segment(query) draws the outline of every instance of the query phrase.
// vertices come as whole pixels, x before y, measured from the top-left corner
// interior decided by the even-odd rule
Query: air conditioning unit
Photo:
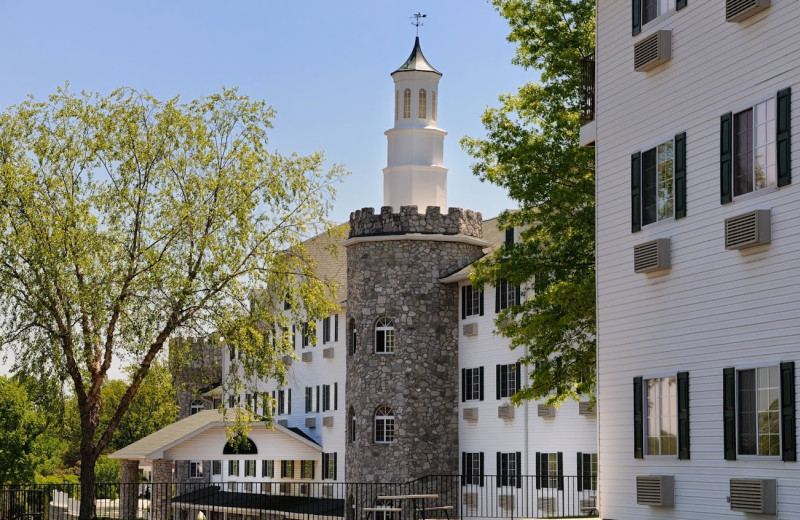
[[[277,421],[277,424],[284,427],[288,427],[288,421],[289,420],[283,419]]]
[[[548,418],[555,417],[556,411],[554,407],[541,404],[538,404],[538,416]]]
[[[637,504],[644,505],[670,507],[674,506],[674,476],[668,475],[650,475],[646,476],[636,476],[636,490]]]
[[[498,496],[498,504],[500,508],[506,511],[510,511],[514,509],[515,498],[514,495],[504,494]]]
[[[464,507],[473,511],[477,510],[478,506],[478,498],[477,493],[462,493],[462,503]]]
[[[667,269],[671,268],[670,257],[670,238],[661,238],[634,246],[634,271],[637,273],[646,273],[658,270]]]
[[[498,407],[498,418],[503,419],[514,419],[514,407],[509,404],[505,404]]]
[[[634,71],[648,71],[670,60],[671,58],[671,31],[667,30],[659,30],[635,44],[634,49]]]
[[[735,511],[753,513],[770,514],[775,515],[777,507],[776,484],[776,479],[730,479],[730,510]]]
[[[579,404],[579,415],[584,416],[596,416],[596,405],[592,407],[592,403],[588,401],[580,401]]]
[[[322,418],[322,425],[325,427],[333,427],[334,421],[334,417],[332,416],[327,416]]]
[[[770,0],[726,0],[726,22],[740,22],[760,11],[770,7]]]
[[[537,506],[539,511],[544,514],[549,516],[557,514],[557,503],[555,497],[540,497],[537,501]]]
[[[332,347],[328,347],[330,348],[325,348],[323,351],[323,358],[328,359],[333,359],[334,357],[334,348]]]
[[[463,325],[462,328],[463,335],[471,337],[477,336],[478,332],[478,323],[469,323]]]
[[[284,355],[281,359],[282,363],[287,366],[291,366],[293,361],[293,357],[290,355]]]
[[[305,362],[311,362],[312,360],[312,352],[303,352],[302,355],[302,361]]]
[[[470,408],[464,408],[462,413],[463,419],[470,422],[474,422],[478,420],[478,408],[474,407]]]
[[[316,418],[314,417],[308,417],[306,418],[305,419],[305,426],[308,428],[316,428]]]
[[[744,214],[729,218],[725,220],[725,248],[731,250],[742,249],[755,246],[767,244],[771,243],[770,216],[770,210],[755,210]]]
[[[327,498],[332,498],[333,496],[333,485],[331,484],[326,484],[322,486],[321,493],[322,493],[322,497]]]

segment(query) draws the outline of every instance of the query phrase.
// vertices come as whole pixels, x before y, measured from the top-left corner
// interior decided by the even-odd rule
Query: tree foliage
[[[503,247],[477,265],[472,279],[478,284],[493,283],[500,277],[531,288],[522,304],[503,311],[496,321],[500,333],[510,339],[512,348],[527,349],[522,360],[533,367],[530,378],[514,400],[547,398],[552,404],[593,391],[595,377],[594,150],[579,146],[581,77],[581,60],[594,52],[594,2],[590,0],[491,0],[495,7],[509,22],[511,30],[508,40],[517,44],[515,64],[540,71],[541,82],[522,85],[516,94],[501,95],[501,107],[488,109],[481,118],[488,134],[483,139],[464,138],[461,145],[478,161],[472,169],[479,178],[506,188],[511,198],[519,203],[520,211],[501,214],[500,226],[521,228],[521,240]]]
[[[34,476],[37,440],[45,429],[45,420],[43,414],[35,408],[23,386],[5,376],[0,376],[0,484],[7,483],[27,483],[32,481]]]
[[[120,426],[144,380],[171,337],[183,331],[199,335],[215,330],[245,355],[245,374],[283,378],[281,351],[289,351],[288,341],[264,342],[263,329],[286,327],[291,319],[267,304],[251,308],[254,293],[265,301],[286,299],[312,319],[327,315],[333,308],[330,285],[317,277],[302,240],[331,227],[325,218],[342,172],[337,165],[325,172],[322,154],[284,156],[268,149],[267,134],[275,111],[263,102],[253,101],[232,89],[185,103],[176,98],[161,102],[145,92],[122,88],[105,97],[90,93],[72,94],[66,86],[44,101],[30,99],[0,114],[0,305],[5,310],[0,318],[3,344],[14,351],[17,372],[49,371],[70,380],[81,416],[81,480],[85,492],[91,492],[93,466]],[[107,421],[101,426],[102,390],[113,361],[134,367],[125,390]],[[94,516],[89,508],[80,515]]]

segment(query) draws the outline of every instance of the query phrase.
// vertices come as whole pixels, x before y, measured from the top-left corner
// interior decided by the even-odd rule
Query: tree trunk
[[[96,488],[95,467],[98,457],[93,450],[82,450],[81,455],[80,486],[81,490],[79,519],[92,519],[96,518]]]

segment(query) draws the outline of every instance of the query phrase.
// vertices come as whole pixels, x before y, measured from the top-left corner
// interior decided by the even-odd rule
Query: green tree
[[[32,482],[36,467],[36,442],[45,429],[45,420],[43,416],[33,405],[22,385],[4,376],[0,376],[0,484]]]
[[[291,349],[287,338],[263,342],[262,330],[288,328],[291,319],[276,305],[249,305],[256,293],[266,302],[288,299],[293,307],[314,320],[333,310],[332,286],[318,277],[302,240],[332,227],[325,218],[343,170],[337,166],[325,171],[322,154],[284,156],[268,149],[267,132],[275,112],[263,102],[253,101],[232,89],[185,103],[176,98],[163,102],[146,93],[123,88],[106,97],[90,93],[73,94],[64,86],[45,101],[30,99],[0,114],[0,300],[3,343],[15,352],[15,371],[63,373],[70,381],[80,414],[81,518],[94,518],[94,464],[109,445],[146,377],[171,337],[184,331],[194,333],[218,331],[227,343],[243,353],[243,377],[285,377],[280,356]],[[134,365],[128,386],[107,422],[101,428],[102,388],[113,362],[120,360]]]
[[[496,321],[500,334],[509,338],[512,348],[525,348],[522,360],[534,368],[525,386],[514,396],[514,400],[547,398],[551,404],[592,392],[595,380],[594,161],[594,149],[579,147],[581,88],[581,61],[594,52],[594,1],[587,0],[492,0],[493,5],[511,26],[509,40],[517,44],[515,63],[523,67],[539,70],[541,81],[521,86],[517,93],[500,96],[501,107],[487,109],[482,118],[487,134],[485,138],[463,138],[462,147],[479,161],[473,167],[473,173],[481,179],[506,188],[511,198],[519,203],[520,211],[504,213],[500,218],[501,227],[514,227],[522,230],[521,239],[500,249],[477,265],[472,279],[478,284],[492,283],[501,278],[529,287],[529,299],[502,312]]]

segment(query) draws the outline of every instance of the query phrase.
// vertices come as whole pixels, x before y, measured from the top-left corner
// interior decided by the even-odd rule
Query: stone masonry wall
[[[459,306],[456,284],[442,284],[439,280],[466,266],[482,256],[482,247],[461,242],[437,241],[432,236],[430,240],[386,240],[366,241],[349,245],[347,257],[348,275],[347,322],[353,319],[358,338],[356,352],[347,359],[346,407],[355,414],[355,441],[346,445],[346,480],[350,482],[402,482],[432,474],[458,474],[458,400],[459,396],[458,351]],[[395,442],[390,444],[374,443],[374,412],[381,405],[391,406],[395,414]],[[395,326],[395,352],[391,354],[374,354],[374,324],[381,315],[393,319]],[[365,209],[351,215],[351,226],[356,228],[355,234],[387,235],[378,226],[364,225],[374,220]],[[461,231],[477,238],[482,234],[480,226],[467,230],[462,226]],[[410,222],[416,217],[407,210],[398,220]],[[466,223],[472,223],[473,212],[462,213]],[[444,231],[440,226],[432,231]]]
[[[459,234],[478,238],[482,238],[482,217],[480,213],[455,207],[449,208],[447,214],[441,214],[439,206],[429,206],[425,213],[420,214],[416,206],[402,206],[399,212],[393,214],[393,207],[382,207],[380,213],[376,215],[374,208],[365,208],[352,212],[350,216],[350,238],[362,236],[389,235],[395,235],[411,233],[455,235]]]

